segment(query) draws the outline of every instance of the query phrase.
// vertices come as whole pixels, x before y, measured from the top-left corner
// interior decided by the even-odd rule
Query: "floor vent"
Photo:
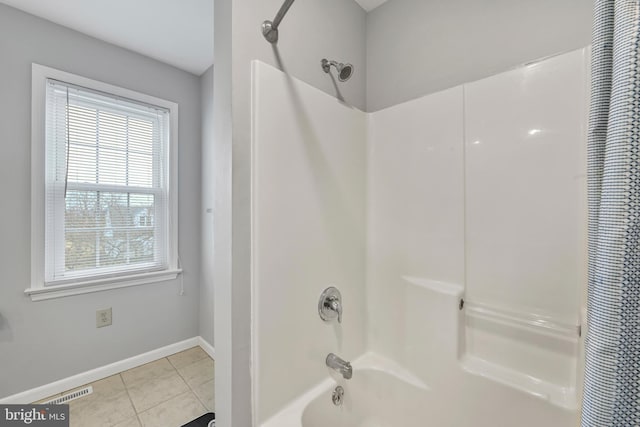
[[[93,393],[93,389],[92,386],[88,386],[81,389],[75,391],[41,403],[45,405],[50,404],[54,405],[65,404],[71,401],[88,395]]]

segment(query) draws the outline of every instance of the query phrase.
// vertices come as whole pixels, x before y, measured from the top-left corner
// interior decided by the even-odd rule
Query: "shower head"
[[[353,66],[350,64],[343,64],[345,65],[340,64],[341,66],[342,67],[338,68],[339,72],[339,80],[343,82],[348,80],[351,76],[353,71]]]
[[[338,63],[337,61],[330,61],[324,58],[321,62],[322,68],[326,73],[330,73],[331,66],[335,67],[338,73],[338,80],[342,82],[349,80],[353,73],[353,65],[349,64]]]

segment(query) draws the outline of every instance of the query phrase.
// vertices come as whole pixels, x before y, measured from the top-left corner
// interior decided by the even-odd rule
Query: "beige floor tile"
[[[167,359],[163,358],[153,362],[151,362],[141,366],[121,373],[122,378],[126,386],[129,387],[141,382],[145,382],[158,377],[165,375],[165,374],[175,372],[175,369]]]
[[[116,375],[90,384],[93,388],[93,393],[89,395],[73,401],[69,402],[70,410],[70,427],[94,427],[111,426],[136,416],[135,410],[119,375]]]
[[[90,384],[93,389],[93,394],[102,395],[110,395],[122,391],[127,390],[123,381],[120,375],[113,375],[113,376],[100,380]]]
[[[180,375],[175,370],[156,377],[151,378],[146,381],[138,381],[127,387],[130,396],[136,410],[139,413],[168,400],[189,390],[189,388]]]
[[[140,419],[143,427],[175,427],[180,426],[208,412],[193,393],[189,391],[173,398],[170,400],[139,414]]]
[[[203,359],[208,358],[208,355],[201,347],[197,346],[192,348],[170,356],[168,358],[172,365],[176,368],[181,368],[196,362]]]
[[[141,425],[156,427],[177,427],[209,411],[215,411],[214,382],[214,361],[199,347],[193,348],[104,379],[90,384],[93,388],[92,394],[70,402],[70,427],[141,427]],[[39,401],[45,401],[79,389],[80,387]]]
[[[215,371],[214,366],[214,360],[207,358],[179,369],[178,371],[188,384],[193,388],[206,382],[213,380]]]
[[[130,418],[124,421],[113,426],[114,427],[141,427],[140,423],[137,416],[136,417]]]
[[[215,380],[212,380],[194,387],[193,390],[196,395],[209,411],[215,412]]]

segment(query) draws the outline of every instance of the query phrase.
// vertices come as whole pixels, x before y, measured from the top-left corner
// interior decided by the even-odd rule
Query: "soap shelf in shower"
[[[579,408],[578,396],[575,387],[567,387],[540,380],[531,376],[522,373],[488,361],[481,358],[467,355],[460,362],[463,369],[469,373],[483,377],[529,394],[550,402],[550,403],[568,410],[575,410]]]
[[[564,408],[574,409],[577,405],[576,389],[581,343],[581,328],[577,323],[535,313],[524,309],[517,310],[494,306],[483,302],[464,300],[463,340],[460,358],[461,365],[466,371],[531,394]]]

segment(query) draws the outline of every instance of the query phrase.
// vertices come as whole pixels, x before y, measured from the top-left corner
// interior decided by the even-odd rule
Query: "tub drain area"
[[[342,386],[337,386],[333,392],[332,395],[332,401],[335,406],[341,406],[343,402],[344,396],[344,390]]]

